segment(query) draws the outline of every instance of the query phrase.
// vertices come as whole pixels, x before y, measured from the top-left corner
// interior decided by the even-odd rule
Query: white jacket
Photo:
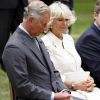
[[[70,78],[70,81],[77,82],[81,81],[86,80],[87,76],[88,77],[87,75],[89,75],[88,71],[87,73],[83,71],[83,69],[81,67],[81,59],[75,48],[74,42],[71,36],[67,34],[63,34],[63,40],[61,40],[54,35],[54,34],[50,32],[48,33],[43,37],[42,38],[43,41],[45,45],[46,46],[48,51],[50,55],[50,57],[56,69],[59,70],[60,74],[61,73],[63,81],[65,80],[65,77],[68,81]],[[64,47],[63,49],[62,43],[63,42]]]

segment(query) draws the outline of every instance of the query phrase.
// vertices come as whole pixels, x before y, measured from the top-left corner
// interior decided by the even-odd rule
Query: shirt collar
[[[62,44],[63,40],[61,40],[51,32],[47,33],[47,34],[52,42],[55,46],[62,46]]]
[[[21,29],[32,38],[32,37],[26,29],[20,24],[19,27]]]
[[[94,24],[100,31],[100,28],[95,21]]]

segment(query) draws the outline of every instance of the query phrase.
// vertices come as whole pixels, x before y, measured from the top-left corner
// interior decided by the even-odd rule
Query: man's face
[[[94,14],[94,18],[97,25],[100,27],[100,11],[97,15],[97,13]]]
[[[42,18],[38,20],[33,21],[33,25],[32,28],[33,26],[33,31],[31,33],[32,36],[37,36],[41,33],[45,31],[47,28],[47,24],[50,18],[50,17],[49,13],[44,13],[43,15],[42,13]]]

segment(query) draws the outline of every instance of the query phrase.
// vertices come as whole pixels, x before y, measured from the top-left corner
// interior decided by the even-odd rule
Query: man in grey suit
[[[50,14],[48,6],[41,1],[37,0],[34,0],[29,4],[27,12],[25,14],[25,18],[21,24],[19,26],[14,33],[10,38],[5,47],[2,58],[3,59],[3,63],[9,79],[11,83],[14,90],[15,96],[16,97],[15,100],[71,100],[71,96],[61,80],[60,76],[57,70],[56,71],[49,57],[49,55],[45,48],[44,44],[43,44],[42,40],[37,37],[41,32],[45,31],[46,27],[50,17]]]

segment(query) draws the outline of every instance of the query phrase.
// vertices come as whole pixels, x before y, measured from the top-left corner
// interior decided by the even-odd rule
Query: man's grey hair
[[[26,9],[25,14],[24,12],[24,16],[25,20],[28,16],[33,16],[34,18],[39,19],[41,18],[42,13],[49,12],[50,12],[49,7],[42,1],[38,0],[35,0],[31,1]]]

